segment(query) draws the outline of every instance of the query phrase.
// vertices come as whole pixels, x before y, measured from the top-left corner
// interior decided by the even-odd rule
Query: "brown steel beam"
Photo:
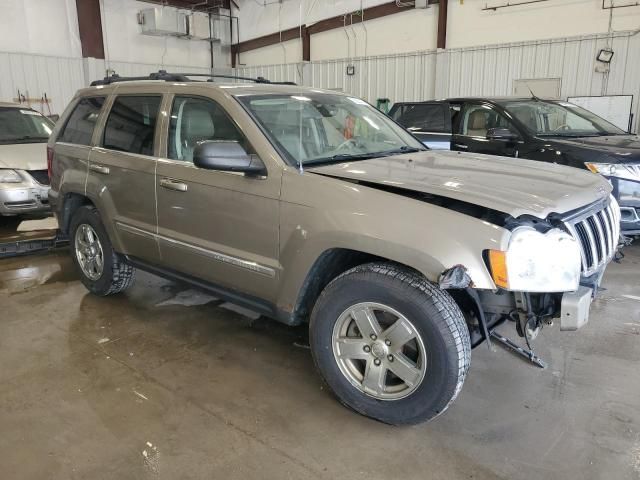
[[[448,5],[448,0],[441,0],[439,3],[438,21],[437,42],[437,49],[446,49],[447,27]]]
[[[346,25],[361,23],[364,17],[365,21],[374,19],[405,11],[414,9],[413,5],[400,7],[394,1],[367,8],[361,11],[349,12],[345,14],[318,21],[318,22],[308,27],[309,33],[314,34],[338,28],[342,28]]]
[[[303,25],[302,30],[302,61],[311,61],[311,35],[307,27]]]
[[[342,28],[346,25],[355,24],[374,19],[414,9],[414,6],[408,6],[400,7],[393,1],[372,7],[318,21],[317,23],[308,26],[302,25],[303,60],[310,60],[310,36],[317,33],[328,31],[333,29]],[[286,30],[241,42],[234,46],[236,54],[276,44],[281,42],[295,39],[300,37],[300,25]],[[428,0],[428,4],[438,4],[440,0]]]
[[[241,42],[235,45],[236,51],[240,53],[268,46],[295,39],[300,37],[300,26],[292,28],[264,36]],[[303,30],[305,27],[303,24]]]
[[[101,59],[105,58],[104,52],[103,35],[101,19],[100,4],[99,0],[76,0],[76,4],[79,33],[83,57],[89,57]]]

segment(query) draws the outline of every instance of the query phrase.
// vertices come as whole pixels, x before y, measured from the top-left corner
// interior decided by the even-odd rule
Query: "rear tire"
[[[389,424],[415,424],[432,419],[444,412],[460,392],[470,364],[471,349],[468,329],[462,313],[450,295],[416,273],[392,264],[376,263],[356,267],[335,278],[323,291],[313,310],[310,322],[310,345],[315,364],[323,378],[342,403],[361,414]]]
[[[81,206],[74,214],[71,220],[69,235],[72,260],[80,272],[80,279],[87,289],[96,295],[105,296],[118,293],[126,289],[133,283],[135,275],[135,268],[127,263],[121,255],[114,251],[99,214],[96,208],[92,206]]]

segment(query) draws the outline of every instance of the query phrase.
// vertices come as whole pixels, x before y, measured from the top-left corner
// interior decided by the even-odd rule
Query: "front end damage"
[[[473,348],[486,341],[490,349],[493,339],[543,369],[547,364],[533,352],[531,344],[545,325],[550,325],[559,320],[561,331],[576,331],[588,323],[591,303],[598,292],[606,267],[610,261],[618,256],[620,247],[625,243],[620,233],[620,211],[615,199],[611,198],[563,215],[550,215],[545,221],[529,218],[508,219],[503,226],[513,233],[508,252],[485,251],[485,259],[497,287],[493,290],[476,289],[464,266],[457,265],[442,273],[439,279],[440,287],[449,291],[465,314]],[[520,345],[496,330],[505,323],[514,323],[517,334],[524,340],[524,345]],[[572,248],[578,257],[571,260]],[[513,234],[523,232],[528,235],[523,237]],[[521,244],[510,247],[515,242]],[[527,239],[533,238],[536,244]]]

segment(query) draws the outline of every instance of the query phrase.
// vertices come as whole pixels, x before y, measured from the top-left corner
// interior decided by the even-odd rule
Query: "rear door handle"
[[[186,192],[188,188],[187,184],[183,183],[179,181],[168,178],[164,178],[160,180],[160,186],[172,190],[182,192]]]
[[[462,144],[454,144],[454,147],[466,150],[467,149],[469,148],[468,145]]]
[[[96,164],[91,164],[89,168],[93,171],[97,173],[108,175],[110,173],[110,169],[107,167],[102,165]]]

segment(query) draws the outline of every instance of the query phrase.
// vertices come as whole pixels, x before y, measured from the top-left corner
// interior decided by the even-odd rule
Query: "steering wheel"
[[[356,139],[355,138],[351,138],[346,140],[339,145],[334,149],[334,152],[338,152],[346,148],[347,146],[352,145],[357,148],[358,143]]]
[[[565,124],[563,124],[559,126],[553,131],[565,130],[564,131],[568,130],[572,130],[572,129],[569,125]]]

